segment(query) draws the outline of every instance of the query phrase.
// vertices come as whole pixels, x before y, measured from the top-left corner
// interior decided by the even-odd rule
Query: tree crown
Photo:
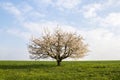
[[[60,29],[56,29],[55,32],[51,33],[47,31],[46,33],[45,31],[45,34],[38,38],[34,38],[32,39],[30,44],[29,45],[29,51],[31,55],[32,60],[33,59],[37,59],[50,57],[61,61],[61,60],[66,58],[68,57],[75,58],[79,58],[85,56],[88,51],[88,47],[87,49],[88,45],[86,44],[84,44],[84,40],[82,36],[75,33],[69,32],[65,32]]]

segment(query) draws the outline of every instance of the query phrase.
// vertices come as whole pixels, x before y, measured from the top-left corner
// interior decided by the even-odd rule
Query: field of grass
[[[0,80],[120,80],[120,61],[63,61],[61,66],[56,66],[56,62],[52,61],[48,62],[50,61],[0,61]]]

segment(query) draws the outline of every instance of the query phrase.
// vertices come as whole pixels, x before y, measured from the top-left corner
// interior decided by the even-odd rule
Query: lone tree
[[[60,66],[61,61],[64,59],[69,57],[74,58],[80,58],[84,56],[86,56],[84,55],[88,52],[87,45],[88,44],[84,44],[83,39],[84,41],[83,37],[75,33],[69,32],[65,32],[60,29],[56,29],[53,33],[45,32],[46,33],[39,38],[35,38],[30,41],[29,48],[28,47],[29,51],[30,55],[31,53],[30,58],[35,59],[46,58],[50,57],[56,60],[57,61],[57,65]]]

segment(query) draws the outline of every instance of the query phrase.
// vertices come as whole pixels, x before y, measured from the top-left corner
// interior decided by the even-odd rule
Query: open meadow
[[[56,66],[56,62],[52,61],[0,61],[0,80],[120,80],[120,61],[63,61],[61,64],[61,66]]]

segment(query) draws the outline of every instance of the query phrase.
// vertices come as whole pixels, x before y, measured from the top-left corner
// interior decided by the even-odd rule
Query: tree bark
[[[61,61],[59,60],[57,60],[57,66],[60,66],[61,64],[60,65]]]

